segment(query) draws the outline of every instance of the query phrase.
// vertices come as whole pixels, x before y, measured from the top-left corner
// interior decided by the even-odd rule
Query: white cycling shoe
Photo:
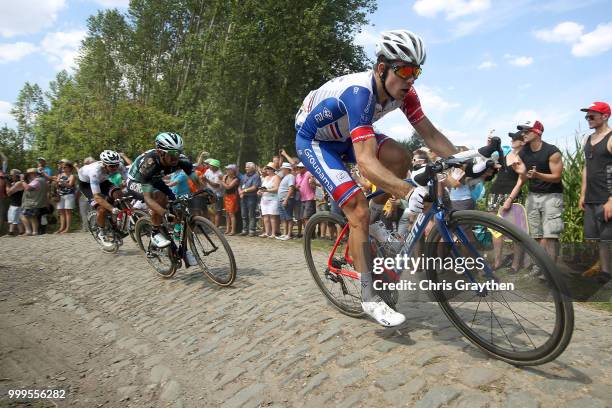
[[[198,264],[197,260],[191,251],[187,250],[185,256],[186,254],[186,258],[188,265],[189,266],[195,266]]]
[[[156,247],[161,248],[167,247],[171,242],[160,232],[158,232],[158,233],[152,236],[151,239],[152,242]]]
[[[364,312],[376,320],[380,324],[387,327],[392,327],[400,325],[405,321],[405,316],[402,314],[395,311],[391,308],[378,296],[376,296],[370,301],[361,303]]]
[[[106,233],[103,229],[99,229],[97,236],[100,241],[104,247],[110,247],[114,244],[113,243],[108,241],[106,234]]]

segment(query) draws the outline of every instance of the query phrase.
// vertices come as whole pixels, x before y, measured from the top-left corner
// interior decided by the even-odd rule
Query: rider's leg
[[[367,262],[367,256],[365,251],[369,249],[368,241],[369,219],[369,212],[367,202],[363,194],[357,194],[342,208],[348,220],[350,226],[349,235],[349,246],[355,269],[361,274],[362,296],[362,301],[366,302],[371,300],[374,296],[373,282],[370,267]]]
[[[167,205],[167,196],[160,191],[156,191],[152,193],[152,197],[155,202],[156,202],[161,206],[165,208]],[[151,221],[153,226],[159,227],[161,225],[162,221],[162,216],[153,211],[151,217]]]
[[[378,160],[398,177],[403,179],[407,177],[407,174],[412,162],[412,153],[401,146],[398,142],[383,135],[377,135],[378,145]],[[383,194],[370,201],[370,221],[375,222],[380,216],[382,212],[382,208],[391,195]]]

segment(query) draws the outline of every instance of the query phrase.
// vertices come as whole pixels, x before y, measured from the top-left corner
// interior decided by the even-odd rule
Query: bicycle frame
[[[450,245],[451,250],[455,256],[461,256],[446,222],[449,211],[438,193],[438,183],[436,179],[430,186],[430,196],[434,200],[431,208],[425,213],[420,213],[412,227],[411,230],[398,253],[399,256],[410,255],[418,242],[424,234],[427,225],[432,218],[435,219],[436,225],[444,241]],[[342,268],[334,267],[333,262],[334,256],[341,241],[348,233],[349,229],[349,224],[347,223],[337,238],[333,248],[328,259],[328,267],[329,271],[337,275],[341,275],[353,279],[360,279],[360,273],[355,271]],[[464,231],[459,227],[455,229],[455,233],[460,242],[464,245],[473,256],[478,257],[480,256],[479,252],[469,240]],[[395,282],[399,281],[401,274],[387,268],[384,268],[385,273]],[[491,268],[485,263],[484,273],[489,278],[497,281]],[[349,253],[349,246],[347,242],[343,257],[350,263],[352,263]],[[386,192],[378,190],[366,197],[368,201]],[[470,272],[466,271],[465,274],[472,283],[477,282]],[[410,179],[404,180],[415,186],[417,185]]]

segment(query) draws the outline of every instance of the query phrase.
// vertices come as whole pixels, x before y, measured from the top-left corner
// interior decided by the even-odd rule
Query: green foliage
[[[39,103],[43,98],[37,85],[26,84],[20,96],[24,103],[15,104],[24,150],[34,150],[54,160],[62,157],[81,158],[107,148],[123,149],[132,156],[152,146],[153,136],[160,130],[174,130],[184,135],[188,152],[195,156],[203,148],[224,162],[267,161],[281,146],[291,152],[294,141],[294,116],[306,94],[334,76],[366,69],[370,64],[361,48],[352,43],[358,28],[367,23],[366,15],[376,10],[375,0],[306,0],[299,2],[284,0],[171,0],[162,2],[153,0],[132,0],[126,15],[114,10],[101,11],[88,19],[88,33],[82,44],[74,77],[60,71],[46,96],[50,105],[47,109]]]
[[[562,180],[564,191],[564,209],[563,213],[564,229],[561,235],[561,242],[584,242],[583,219],[583,211],[579,208],[579,203],[582,181],[582,171],[585,165],[584,151],[580,140],[583,138],[576,134],[575,137],[575,151],[572,152],[568,150],[562,153],[563,159],[563,167]]]

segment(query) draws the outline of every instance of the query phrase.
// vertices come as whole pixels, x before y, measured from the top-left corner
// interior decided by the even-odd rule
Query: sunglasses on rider
[[[422,69],[418,66],[407,65],[399,66],[395,64],[391,64],[391,68],[396,75],[400,78],[405,80],[412,77],[416,80],[420,76]]]
[[[588,120],[594,120],[596,119],[596,115],[590,114],[586,115],[585,114],[585,119]]]
[[[164,150],[165,154],[166,154],[172,157],[178,157],[181,153],[181,151],[177,150]]]

